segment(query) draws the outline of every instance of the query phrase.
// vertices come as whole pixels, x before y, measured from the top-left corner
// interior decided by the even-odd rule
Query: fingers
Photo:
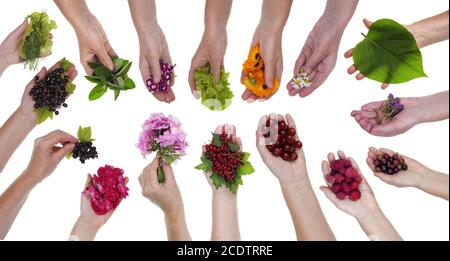
[[[143,83],[144,81],[145,86],[147,86],[147,83],[146,83],[148,79],[152,78],[150,67],[148,61],[146,57],[142,56],[141,55],[139,62],[139,67],[141,72]]]
[[[101,48],[101,49],[97,51],[96,55],[100,62],[110,70],[113,71],[114,69],[114,64],[106,49],[105,48]]]
[[[373,161],[374,159],[370,156],[369,155],[366,159],[366,162],[369,168],[375,173],[376,173],[375,164],[374,166]]]
[[[381,87],[383,90],[388,88],[389,84],[387,83],[383,83],[381,86]]]
[[[358,80],[361,80],[365,78],[365,76],[363,74],[359,73],[354,77]]]
[[[286,121],[290,127],[294,128],[296,131],[297,129],[295,122],[293,118],[290,114],[286,114]],[[297,133],[298,135],[298,130]]]
[[[71,135],[67,133],[60,130],[57,130],[50,133],[43,137],[42,138],[46,143],[48,145],[52,145],[61,144],[63,145],[69,143],[74,143],[78,142],[78,139]]]
[[[347,58],[351,58],[353,54],[353,48],[349,50],[344,53],[344,57]]]
[[[220,57],[219,59],[215,59],[211,62],[210,63],[210,71],[211,73],[214,77],[217,83],[218,82],[220,81],[220,76],[221,64]]]
[[[248,100],[254,95],[247,89],[246,89],[243,94],[242,97],[243,100]]]
[[[333,153],[329,153],[327,156],[328,162],[330,163],[336,160],[335,155]]]
[[[9,36],[15,38],[13,39],[17,39],[21,38],[28,25],[28,21],[26,18],[18,27],[11,32]]]
[[[158,83],[160,82],[161,78],[160,57],[151,57],[146,59],[150,62],[149,63],[152,77],[153,82]]]
[[[275,72],[275,76],[280,84],[282,76],[283,68],[283,60],[281,59],[279,59],[276,65]]]
[[[164,48],[162,52],[161,57],[163,60],[164,61],[172,65],[172,61],[170,53],[168,46],[165,47],[167,48]],[[172,77],[170,84],[170,86],[173,86],[175,81],[175,77]]]
[[[304,67],[305,61],[306,63],[307,58],[303,51],[302,51],[297,60],[295,64],[294,71],[293,70],[293,75],[297,75],[300,71],[300,69]]]
[[[375,102],[372,102],[367,104],[363,106],[362,107],[361,109],[365,111],[377,110],[381,108],[380,107],[384,104],[384,101],[379,101]]]
[[[92,176],[89,174],[88,173],[84,188],[85,189],[91,184],[92,180]]]
[[[361,112],[357,111],[353,111],[355,112],[352,112],[352,115],[363,130],[364,129],[366,132],[371,133],[372,128],[374,127],[372,123],[368,121],[365,117],[363,117]]]
[[[322,61],[324,57],[323,56],[322,52],[319,51],[321,50],[315,50],[317,51],[313,52],[312,56],[307,59],[305,66],[305,71],[310,74],[311,73],[313,72]]]
[[[173,170],[171,166],[165,163],[162,166],[162,168],[164,172],[167,184],[171,184],[176,183],[176,181],[174,175]]]
[[[224,126],[221,125],[217,126],[215,131],[213,132],[217,134],[222,134],[223,132],[223,127]]]
[[[372,25],[374,23],[370,21],[365,18],[364,17],[363,22],[367,29],[371,29],[370,28]]]
[[[328,162],[327,161],[323,161],[322,164],[322,170],[323,176],[325,180],[325,181],[329,187],[333,184],[329,183],[326,179],[326,176],[330,174],[331,172],[330,166]]]
[[[86,55],[81,55],[80,60],[81,63],[86,72],[87,75],[92,75],[93,73],[93,69],[87,63],[95,60],[95,55],[93,54],[84,54]]]
[[[329,188],[325,186],[321,186],[320,189],[324,194],[333,204],[337,206],[338,200],[333,191]]]
[[[351,65],[348,69],[348,71],[347,69],[348,74],[352,75],[353,74],[357,71],[357,69],[355,65]]]
[[[157,155],[148,166],[144,169],[143,176],[143,182],[144,180],[144,179],[149,182],[151,186],[155,186],[155,185],[159,184],[158,181],[157,174],[157,170],[159,166],[159,158]]]
[[[75,146],[75,144],[73,143],[65,143],[59,150],[54,153],[54,157],[55,157],[57,161],[61,161],[67,155],[71,152],[72,152]]]
[[[344,152],[340,150],[337,152],[337,156],[338,154],[339,159],[343,160],[347,159],[347,158]]]
[[[273,58],[273,54],[271,52],[270,54],[265,52],[264,52],[261,54],[264,61],[264,70],[265,82],[268,87],[271,88],[274,86],[274,82],[276,66],[275,62]]]

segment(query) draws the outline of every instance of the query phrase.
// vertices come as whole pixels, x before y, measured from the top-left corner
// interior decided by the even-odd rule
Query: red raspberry
[[[344,160],[344,167],[349,168],[347,167],[351,167],[351,161],[347,159],[348,160]]]
[[[359,183],[355,181],[354,181],[350,183],[350,186],[351,190],[357,190],[358,189]]]
[[[344,193],[349,193],[351,191],[351,187],[349,183],[345,182],[344,182],[341,184],[341,188]]]
[[[331,161],[330,168],[337,171],[339,171],[344,165],[344,164],[342,160],[336,160],[332,162]]]
[[[355,190],[351,192],[349,197],[352,201],[356,201],[360,199],[361,197],[361,192],[359,190]]]
[[[336,174],[335,177],[335,182],[338,183],[342,183],[345,179],[345,177],[344,176],[340,174]]]
[[[341,192],[338,192],[336,195],[337,198],[341,200],[344,200],[346,196],[345,193]]]
[[[352,167],[348,167],[345,171],[345,176],[350,178],[353,177],[353,169]]]
[[[341,185],[337,183],[334,183],[332,186],[332,191],[337,194],[337,193],[341,191]]]
[[[359,184],[361,184],[363,179],[361,179],[363,178],[359,175],[355,177],[354,180],[355,181]]]
[[[326,181],[331,184],[334,182],[334,177],[333,176],[329,174],[329,175],[326,176]]]

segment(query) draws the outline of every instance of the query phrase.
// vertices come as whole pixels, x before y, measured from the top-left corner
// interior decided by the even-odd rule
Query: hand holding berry
[[[35,107],[35,102],[30,94],[31,89],[35,86],[35,79],[42,80],[46,77],[48,73],[58,69],[60,66],[59,61],[48,70],[44,67],[41,69],[34,79],[29,82],[26,87],[22,97],[20,106],[19,111],[23,113],[35,124],[37,115],[34,111]],[[72,81],[75,79],[78,73],[73,64],[67,71],[67,75],[69,76],[69,80]]]
[[[165,164],[163,166],[163,170],[166,176],[166,182],[162,185],[158,183],[157,175],[157,171],[159,164],[159,158],[155,157],[153,161],[146,167],[144,169],[142,173],[139,177],[139,182],[141,186],[143,196],[147,198],[155,204],[162,209],[166,216],[174,217],[178,215],[183,209],[183,202],[180,190],[179,189],[172,169],[169,165]]]
[[[367,163],[370,168],[374,171],[374,175],[383,181],[391,185],[398,187],[419,187],[425,178],[424,174],[432,171],[420,163],[410,158],[403,156],[402,157],[407,168],[394,175],[386,175],[385,173],[377,172],[374,162],[379,154],[385,153],[391,156],[397,154],[389,149],[383,149],[385,148],[378,149],[371,147],[368,152]]]
[[[50,133],[36,140],[31,160],[27,168],[28,172],[36,183],[39,183],[52,173],[60,162],[66,155],[72,151],[74,147],[74,143],[77,142],[77,139],[69,134],[59,130]]]
[[[336,160],[335,155],[331,153],[328,156],[328,161],[323,161],[322,165],[322,169],[325,181],[327,182],[327,186],[323,186],[320,188],[324,193],[325,195],[336,207],[359,220],[363,218],[368,215],[372,215],[380,211],[381,211],[376,200],[371,188],[363,176],[358,166],[354,160],[350,156],[349,159],[354,170],[355,168],[359,174],[362,178],[362,181],[358,188],[360,192],[360,196],[359,200],[354,201],[348,198],[346,199],[339,199],[332,190],[331,183],[327,180],[327,176],[331,173],[330,164]],[[338,155],[339,159],[344,160],[348,159],[342,151],[338,151]]]
[[[272,143],[270,135],[266,139],[268,128],[266,123],[269,121],[283,122],[286,128],[286,123],[295,134],[295,140],[299,142],[298,133],[294,121],[291,115],[287,114],[285,118],[281,115],[272,114],[269,116],[265,115],[260,119],[257,132],[256,133],[256,145],[263,161],[274,175],[279,179],[280,183],[287,184],[291,183],[294,181],[307,177],[307,172],[305,158],[301,143],[297,145],[292,144],[292,147],[297,149],[298,151],[292,154],[296,155],[295,160],[293,159],[283,158],[282,152],[278,153],[278,157],[274,156],[274,152],[270,152],[266,147]],[[276,128],[283,128],[285,127],[279,126]]]

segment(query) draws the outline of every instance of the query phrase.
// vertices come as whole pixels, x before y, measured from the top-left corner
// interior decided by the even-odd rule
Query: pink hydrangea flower
[[[171,115],[167,116],[161,113],[156,113],[151,115],[149,119],[144,122],[137,146],[144,157],[154,151],[158,152],[162,157],[168,153],[177,158],[183,155],[185,155],[188,144],[186,141],[186,133],[182,130],[182,125],[179,120]],[[172,150],[169,152],[166,150],[168,149]]]
[[[121,201],[123,199],[127,197],[129,188],[125,185],[124,170],[107,165],[99,168],[96,175],[90,175],[91,179],[91,182],[82,193],[85,196],[90,200],[92,208],[96,214],[100,215],[104,215],[111,211],[115,210]]]

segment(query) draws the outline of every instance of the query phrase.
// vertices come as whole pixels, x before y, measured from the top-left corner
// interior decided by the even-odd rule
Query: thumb
[[[102,47],[100,51],[96,53],[96,55],[101,63],[105,66],[110,70],[113,71],[114,69],[114,64],[111,58],[108,54],[106,50],[103,48]]]
[[[363,22],[367,29],[370,29],[371,25],[372,27],[373,22],[369,21],[369,20],[364,18],[363,21]]]
[[[176,180],[175,179],[172,167],[169,165],[165,163],[162,167],[166,178],[166,181],[172,183]]]
[[[211,66],[210,71],[213,75],[215,78],[216,82],[219,82],[220,80],[220,74],[221,66],[220,61],[216,61],[218,60],[215,61],[210,64]]]
[[[58,162],[62,160],[66,155],[73,151],[75,144],[73,143],[68,143],[58,150],[54,155]]]
[[[320,189],[324,194],[333,204],[337,206],[337,200],[338,200],[336,196],[332,190],[328,187],[324,186],[321,186]]]
[[[275,72],[275,67],[273,63],[274,62],[270,60],[266,62],[265,63],[264,73],[265,75],[265,82],[268,87],[271,88],[274,86],[274,82]]]
[[[15,37],[13,38],[18,38],[23,34],[26,29],[28,25],[28,21],[26,18],[22,23],[22,24],[18,26],[15,30],[11,32],[10,36]]]

